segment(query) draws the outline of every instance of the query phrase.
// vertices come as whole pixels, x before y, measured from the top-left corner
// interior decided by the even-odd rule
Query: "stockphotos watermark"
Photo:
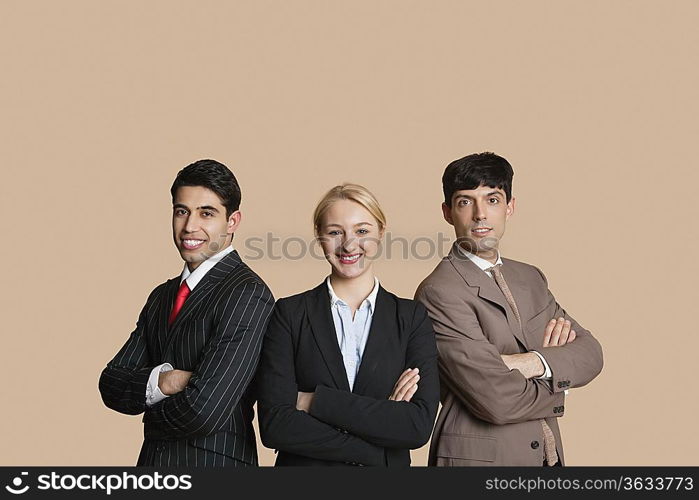
[[[176,475],[172,474],[164,475],[158,472],[138,474],[132,474],[125,472],[118,474],[61,474],[53,472],[36,476],[36,484],[30,485],[29,473],[23,471],[5,486],[6,491],[15,495],[21,495],[32,489],[43,491],[69,491],[73,490],[94,491],[101,491],[109,495],[114,491],[123,490],[143,491],[154,490],[170,491],[175,490],[188,490],[192,489],[191,475]]]
[[[371,247],[376,249],[376,253],[372,255],[372,260],[379,259],[413,261],[430,260],[446,256],[456,239],[451,235],[440,232],[430,235],[410,236],[397,236],[390,232],[386,232],[383,238],[360,237],[344,241],[344,248],[353,249]],[[251,236],[241,240],[234,239],[233,244],[243,259],[250,261],[268,260],[275,261],[285,260],[296,261],[309,258],[324,261],[326,257],[319,238],[307,238],[291,235],[280,236],[271,232],[258,236]],[[479,251],[497,248],[498,239],[491,236],[479,237],[477,241],[464,238],[458,240],[468,249],[476,245]],[[219,252],[222,248],[217,241],[208,241],[200,251],[200,257],[207,258]],[[330,238],[325,236],[332,247],[336,248]]]

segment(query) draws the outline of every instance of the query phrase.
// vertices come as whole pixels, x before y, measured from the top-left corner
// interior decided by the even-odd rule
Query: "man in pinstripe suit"
[[[156,287],[151,293],[128,340],[102,372],[98,385],[104,402],[110,409],[130,415],[144,413],[144,442],[136,465],[144,466],[232,466],[257,465],[256,441],[252,425],[255,396],[251,382],[257,366],[263,337],[274,300],[269,288],[241,259],[231,245],[234,232],[240,223],[240,189],[234,176],[226,166],[213,160],[199,160],[180,171],[171,189],[173,204],[173,239],[185,263],[182,274]]]

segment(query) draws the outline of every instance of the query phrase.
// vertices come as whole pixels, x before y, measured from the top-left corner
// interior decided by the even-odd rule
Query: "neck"
[[[359,276],[352,278],[347,278],[338,276],[333,272],[330,277],[331,284],[336,295],[354,309],[360,305],[362,301],[368,297],[372,291],[375,285],[375,277],[371,269]]]
[[[488,261],[493,264],[496,264],[498,259],[498,254],[497,250],[493,250],[485,253],[478,254],[478,256]]]
[[[469,245],[468,242],[463,242],[459,244],[464,250],[483,259],[488,261],[493,264],[496,264],[499,256],[498,248],[493,248],[482,250],[477,249],[479,248],[474,248]]]

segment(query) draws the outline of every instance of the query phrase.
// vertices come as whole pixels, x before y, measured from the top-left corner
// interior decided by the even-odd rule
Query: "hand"
[[[575,340],[576,336],[576,332],[571,329],[571,322],[560,316],[557,320],[554,318],[550,320],[546,327],[543,342],[543,347],[549,347],[562,346]]]
[[[542,376],[545,372],[545,368],[539,356],[532,352],[528,352],[526,353],[508,355],[501,355],[501,357],[506,366],[511,370],[519,370],[525,378],[529,379]]]
[[[158,386],[163,394],[170,396],[178,393],[184,390],[187,385],[192,374],[192,371],[179,370],[175,369],[170,371],[162,372],[159,375]]]
[[[400,376],[394,386],[393,391],[388,399],[396,401],[410,401],[412,397],[418,389],[417,383],[420,379],[418,367],[413,369],[406,369]]]
[[[313,401],[314,392],[298,392],[297,397],[296,409],[308,413],[310,412],[310,408]]]

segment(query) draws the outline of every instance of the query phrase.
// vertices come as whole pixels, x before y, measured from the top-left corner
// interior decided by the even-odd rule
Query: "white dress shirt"
[[[191,293],[204,276],[222,259],[227,255],[234,250],[231,244],[221,251],[202,262],[199,265],[194,271],[190,271],[186,263],[180,277],[180,286],[185,279],[189,288]],[[158,385],[159,374],[174,369],[170,363],[164,363],[153,368],[149,377],[146,389],[146,405],[151,406],[155,404],[169,396],[162,393]]]

